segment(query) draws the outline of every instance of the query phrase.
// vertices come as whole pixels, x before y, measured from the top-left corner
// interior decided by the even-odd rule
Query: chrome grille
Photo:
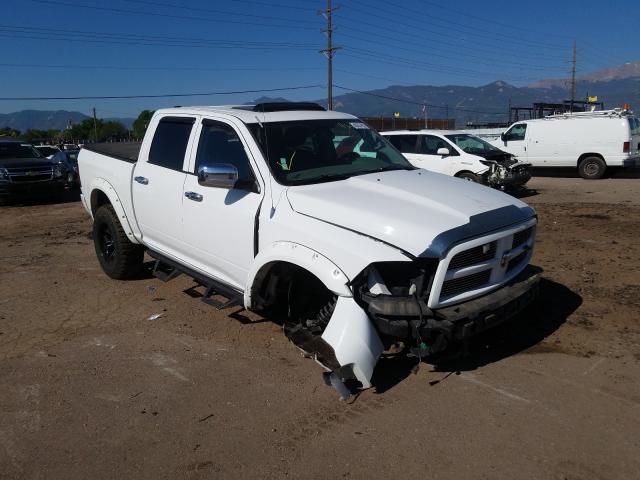
[[[493,235],[481,244],[482,239],[474,240],[465,250],[458,247],[456,253],[452,253],[445,270],[440,273],[441,287],[431,306],[436,307],[440,304],[463,301],[467,298],[479,295],[506,282],[512,278],[525,266],[531,255],[535,229],[534,225],[523,230],[506,232],[501,235]]]
[[[51,180],[53,177],[53,166],[34,166],[32,167],[15,167],[6,169],[10,180],[17,183],[24,182],[34,182]]]
[[[469,266],[495,258],[497,242],[494,241],[488,244],[475,247],[465,251],[461,252],[454,256],[449,265],[449,269],[456,269]]]
[[[490,269],[470,275],[450,280],[444,282],[441,291],[441,295],[446,297],[456,295],[463,292],[480,288],[489,282],[491,274],[491,270]]]

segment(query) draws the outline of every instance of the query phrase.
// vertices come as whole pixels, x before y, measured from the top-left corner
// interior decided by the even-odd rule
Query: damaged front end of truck
[[[458,348],[464,355],[468,339],[481,332],[505,322],[519,313],[534,301],[538,294],[541,269],[529,265],[535,234],[535,219],[524,224],[489,236],[457,245],[439,257],[415,257],[406,261],[384,261],[371,263],[349,282],[353,297],[338,297],[330,316],[325,316],[321,331],[314,333],[302,324],[287,332],[290,339],[327,369],[327,382],[338,389],[344,399],[345,385],[353,381],[365,388],[371,387],[371,377],[380,354],[394,346],[401,345],[405,352],[417,358],[433,360],[447,349]]]

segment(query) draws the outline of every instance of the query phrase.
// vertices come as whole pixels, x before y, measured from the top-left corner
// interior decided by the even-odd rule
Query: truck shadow
[[[508,322],[469,339],[466,355],[462,345],[454,345],[437,357],[426,359],[425,363],[432,365],[432,371],[454,373],[474,370],[488,364],[496,362],[524,351],[536,345],[551,335],[563,325],[571,314],[577,310],[582,303],[582,297],[562,284],[543,278],[540,283],[540,294],[537,301],[526,310]],[[398,355],[381,358],[376,368],[372,381],[377,393],[382,393],[392,388],[411,374],[418,361],[403,354]]]
[[[50,205],[70,203],[80,201],[80,190],[75,188],[73,189],[69,189],[57,194],[33,194],[35,195],[7,199],[0,202],[0,206],[14,207],[18,207],[42,205]]]

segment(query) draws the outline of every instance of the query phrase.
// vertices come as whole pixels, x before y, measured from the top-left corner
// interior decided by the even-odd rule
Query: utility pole
[[[574,105],[576,93],[576,42],[574,39],[573,46],[572,64],[571,77],[571,112],[573,112]]]
[[[328,58],[328,73],[327,96],[327,102],[328,110],[333,110],[332,80],[332,60],[335,51],[340,49],[342,47],[334,47],[332,43],[332,35],[333,31],[332,20],[332,12],[340,8],[338,6],[332,8],[331,0],[327,0],[327,10],[318,12],[323,15],[327,20],[327,30],[321,30],[327,34],[327,48],[319,51]]]
[[[93,108],[93,112],[94,130],[94,140],[97,144],[98,137],[97,139],[97,127],[96,110],[94,106]]]

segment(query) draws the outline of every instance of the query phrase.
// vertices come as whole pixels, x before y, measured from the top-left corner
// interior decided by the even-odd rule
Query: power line
[[[291,9],[308,11],[308,8],[294,5],[290,5],[253,0],[226,0],[228,1],[241,3],[258,5],[265,6],[270,8],[274,8],[274,7],[278,8]]]
[[[334,84],[334,87],[351,92],[400,102],[404,103],[433,108],[448,109],[451,107],[440,105],[430,104],[423,102],[418,102],[385,95],[362,91]],[[456,107],[452,107],[453,110],[464,112],[492,115],[505,115],[505,111],[499,112],[493,112],[460,108]]]
[[[19,32],[0,29],[0,33],[0,37],[15,39],[44,40],[62,41],[76,43],[89,43],[107,45],[125,45],[140,46],[163,47],[179,47],[198,48],[221,49],[241,49],[264,50],[279,50],[286,48],[302,51],[312,51],[312,48],[294,45],[272,45],[248,44],[234,43],[226,44],[222,42],[198,44],[199,43],[161,42],[145,40],[136,41],[133,39],[121,38],[123,39],[103,37],[97,39],[93,38],[70,38],[62,37],[58,34],[45,32],[41,34],[34,32]]]
[[[249,25],[263,27],[311,30],[314,28],[298,25],[273,24],[224,19],[216,19],[198,16],[198,17],[174,14],[165,14],[154,12],[116,8],[89,5],[72,2],[49,0],[30,0],[33,2],[78,8],[82,8],[119,13],[126,13],[174,19],[178,18],[183,19],[228,24],[234,24]]]
[[[357,13],[376,17],[380,18],[388,24],[382,27],[389,31],[388,25],[389,21],[396,18],[405,18],[404,23],[395,22],[401,26],[421,31],[430,31],[438,35],[451,36],[452,30],[456,30],[466,34],[470,34],[474,35],[474,42],[477,41],[477,37],[486,38],[492,41],[504,42],[505,38],[512,44],[519,44],[548,49],[553,49],[564,48],[564,45],[550,44],[520,38],[516,38],[510,35],[497,32],[493,33],[485,31],[487,30],[470,27],[462,23],[436,16],[430,13],[427,15],[422,11],[410,8],[405,5],[398,4],[389,0],[385,0],[384,4],[392,6],[396,8],[390,8],[376,7],[376,10],[386,12],[389,16],[379,15],[371,12],[371,5],[357,0],[349,0],[350,3],[355,3],[366,6],[367,10],[360,11]],[[415,22],[417,16],[422,17],[428,21],[431,27],[443,30],[443,32],[436,32],[426,29],[423,24],[417,25],[408,22]],[[434,20],[445,24],[445,26],[434,24]],[[404,11],[411,12],[411,15],[400,13]],[[367,24],[359,19],[358,24]]]
[[[281,91],[288,91],[318,88],[322,88],[324,85],[308,85],[306,86],[300,86],[265,89],[246,90],[219,92],[193,93],[160,94],[156,95],[130,95],[108,96],[84,96],[62,97],[0,97],[0,101],[21,101],[44,100],[83,100],[106,99],[123,99],[146,98],[166,98],[185,97],[208,96],[239,94],[250,93],[263,93]]]
[[[27,64],[5,63],[0,63],[0,67],[34,68],[51,69],[84,69],[107,70],[139,70],[143,71],[168,70],[217,71],[217,72],[232,71],[289,71],[312,70],[319,70],[323,67],[230,67],[216,68],[188,66],[164,66],[160,67],[152,66],[128,66],[106,65],[80,65],[58,64]]]
[[[500,63],[487,62],[487,56],[475,55],[465,52],[465,58],[474,58],[482,61],[484,65],[504,66],[506,64],[538,70],[550,70],[556,67],[549,66],[535,65],[517,62],[507,61],[502,56]],[[407,43],[400,40],[392,40],[390,39],[385,42],[391,42],[402,46],[403,51],[419,53],[424,56],[452,59],[452,54],[447,55],[435,53],[430,48],[429,50],[412,48],[407,47]],[[350,34],[340,32],[340,36],[344,37],[367,42],[367,44],[375,44],[389,47],[388,43],[383,42],[372,39],[368,39]]]
[[[422,42],[428,41],[432,43],[442,44],[451,47],[453,42],[428,38],[423,35],[416,34],[409,32],[394,29],[390,29],[387,27],[358,21],[357,24],[370,25],[377,29],[377,31],[373,32],[349,25],[338,25],[337,28],[343,28],[350,31],[362,33],[373,38],[380,38],[397,41],[403,38],[407,39],[406,42],[414,42],[418,40]],[[567,57],[548,55],[544,55],[544,57],[539,57],[547,59],[551,58],[559,60],[563,60]],[[394,36],[388,35],[379,32],[382,30],[397,34]],[[461,44],[461,47],[467,50],[471,47],[467,45]],[[482,42],[474,41],[475,46]],[[534,58],[536,57],[529,54],[528,58]],[[499,53],[504,53],[504,50],[501,51],[495,50]],[[458,40],[454,38],[453,40]]]
[[[177,8],[181,10],[204,12],[236,16],[283,21],[298,23],[310,23],[315,24],[315,22],[308,20],[302,20],[289,18],[275,17],[263,15],[257,15],[246,13],[238,13],[214,9],[193,7],[179,4],[147,0],[124,0],[125,2],[164,7],[171,8]]]
[[[48,34],[92,37],[139,40],[152,41],[195,43],[212,43],[217,44],[221,43],[239,45],[262,45],[282,47],[315,47],[316,43],[305,43],[282,41],[284,42],[274,42],[219,39],[195,37],[177,37],[164,34],[160,35],[129,33],[107,32],[79,30],[76,29],[72,30],[53,28],[42,26],[28,27],[20,25],[12,25],[0,24],[0,30],[30,33],[44,33]]]
[[[451,69],[445,69],[429,66],[423,63],[413,62],[402,60],[390,60],[382,58],[378,55],[374,54],[363,54],[355,55],[349,52],[346,48],[342,55],[347,57],[378,64],[384,64],[408,68],[429,73],[437,72],[447,74],[456,73],[461,77],[478,79],[479,74],[485,75],[487,79],[490,75],[495,80],[495,74],[489,72],[485,73],[469,71],[467,73],[461,72],[456,72]],[[502,75],[502,79],[507,79],[515,81],[527,81],[536,80],[538,78],[509,75]]]
[[[422,65],[430,67],[443,68],[447,72],[456,73],[454,72],[474,74],[485,74],[494,75],[496,72],[490,72],[459,67],[451,65],[436,64],[419,60],[420,59],[415,60],[403,57],[396,56],[394,55],[384,54],[370,50],[355,48],[346,46],[345,49],[356,52],[360,54],[380,58],[384,58],[388,59],[413,65]]]

